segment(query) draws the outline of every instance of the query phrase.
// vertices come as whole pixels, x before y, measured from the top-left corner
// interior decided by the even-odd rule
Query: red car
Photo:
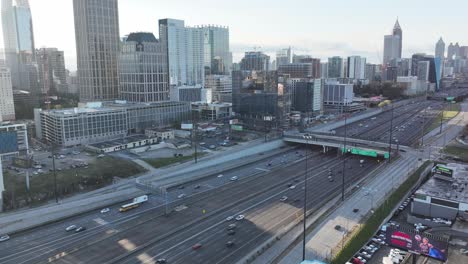
[[[202,247],[202,244],[198,243],[197,243],[193,245],[192,248],[194,250],[196,250]]]

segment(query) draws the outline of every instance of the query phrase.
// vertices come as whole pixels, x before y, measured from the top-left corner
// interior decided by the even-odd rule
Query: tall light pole
[[[389,150],[388,163],[390,163],[391,159],[392,143],[392,136],[393,126],[394,110],[394,106],[392,103],[391,116],[390,125],[389,142]]]
[[[308,147],[308,141],[311,137],[310,135],[306,134],[302,137],[306,140],[305,161],[305,167],[304,182],[305,186],[304,187],[304,193],[303,214],[303,254],[302,259],[305,260],[306,250],[306,223],[307,203],[307,190],[308,170],[308,161],[307,163],[308,155],[308,151],[307,153]]]
[[[345,186],[345,173],[346,163],[345,165],[346,159],[346,155],[347,151],[346,147],[347,141],[347,115],[345,115],[345,124],[344,129],[345,127],[344,136],[343,153],[343,160],[342,179],[342,195],[341,199],[343,203],[344,200]]]

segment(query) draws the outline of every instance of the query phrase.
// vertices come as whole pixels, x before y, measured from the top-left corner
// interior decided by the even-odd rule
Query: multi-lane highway
[[[108,215],[92,213],[77,219],[72,219],[17,235],[11,241],[3,243],[0,249],[0,263],[42,263],[52,261],[63,263],[129,263],[145,261],[152,263],[159,258],[165,258],[170,263],[233,263],[277,232],[279,228],[290,223],[294,218],[300,218],[303,198],[303,182],[302,177],[305,167],[304,150],[281,155],[272,160],[263,161],[263,167],[249,168],[256,171],[258,175],[244,178],[240,174],[240,180],[188,198],[186,202],[186,209],[163,216],[165,209],[160,198],[151,197],[152,202],[127,213],[120,213],[113,207]],[[320,154],[315,150],[307,161],[310,171],[308,207],[312,208],[341,190],[339,178],[343,165],[334,154]],[[346,181],[348,185],[363,177],[378,164],[367,159],[363,167],[359,167],[359,158],[353,157],[347,161]],[[229,222],[225,221],[226,216],[244,214],[246,219],[239,221],[230,221],[237,224],[236,234],[229,236],[226,229]],[[64,232],[65,227],[71,224],[85,225],[89,229],[79,234]],[[197,182],[176,192],[191,190],[202,183]],[[212,182],[234,174],[227,173],[221,177],[213,176]],[[196,251],[191,248],[194,243],[201,243],[202,247]],[[227,248],[226,241],[234,241],[234,246]],[[278,200],[283,196],[288,196],[284,203]],[[291,190],[287,184],[292,184],[297,187]],[[333,181],[329,181],[328,175],[332,175]]]
[[[429,127],[443,108],[443,102],[439,101],[427,101],[415,100],[409,104],[396,107],[392,110],[390,106],[382,113],[372,117],[347,125],[346,134],[349,137],[357,138],[374,141],[389,143],[390,139],[390,126],[392,126],[391,136],[392,138],[392,144],[411,145],[417,141],[423,134],[425,128]],[[345,132],[345,128],[341,127],[335,130],[337,135],[344,136]]]

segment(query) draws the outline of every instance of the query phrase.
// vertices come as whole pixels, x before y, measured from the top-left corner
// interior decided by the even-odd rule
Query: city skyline
[[[183,19],[188,26],[208,24],[215,24],[229,27],[234,62],[238,62],[245,52],[257,47],[267,54],[273,57],[278,49],[290,46],[296,54],[307,54],[323,59],[336,55],[342,57],[357,55],[365,57],[372,63],[381,63],[383,51],[383,36],[390,32],[397,17],[406,34],[403,43],[403,57],[410,57],[414,53],[433,53],[436,41],[441,37],[448,43],[457,42],[466,45],[468,38],[459,32],[463,32],[464,18],[461,12],[468,3],[461,1],[454,1],[459,8],[455,9],[447,7],[453,15],[428,28],[422,17],[414,16],[418,3],[398,1],[390,4],[374,3],[368,0],[360,0],[352,4],[364,15],[350,17],[346,11],[351,3],[340,3],[340,8],[336,8],[337,1],[326,2],[320,1],[309,2],[298,0],[286,7],[277,2],[256,1],[245,6],[241,0],[237,6],[250,8],[241,10],[226,3],[219,3],[209,0],[195,3],[179,0],[168,3],[156,3],[146,0],[133,1],[119,0],[120,37],[133,32],[148,31],[158,35],[158,20],[166,18]],[[54,47],[65,51],[65,63],[69,69],[76,70],[76,50],[74,40],[73,14],[72,1],[48,0],[30,0],[31,9],[34,26],[36,47]],[[426,2],[424,17],[432,17],[440,13],[444,8]],[[57,12],[50,19],[43,15],[50,10],[50,5],[64,12]],[[310,27],[309,22],[317,22],[318,27]],[[326,20],[331,12],[334,21]],[[348,28],[343,26],[351,23],[355,26]],[[239,12],[246,15],[239,20]],[[278,32],[284,32],[283,37],[278,37]],[[138,23],[133,22],[138,13]],[[179,9],[182,3],[186,9]],[[211,5],[217,8],[205,8]],[[188,14],[183,10],[192,10]],[[227,9],[231,12],[219,12]],[[56,23],[58,19],[64,23]],[[263,22],[258,24],[258,18]],[[0,37],[2,44],[4,37]],[[301,6],[306,8],[295,8]]]

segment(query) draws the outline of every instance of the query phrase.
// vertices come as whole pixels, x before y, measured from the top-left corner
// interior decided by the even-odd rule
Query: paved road
[[[251,215],[250,210],[264,210],[274,203],[278,203],[278,199],[286,192],[291,191],[285,186],[287,181],[291,181],[293,175],[303,171],[304,165],[297,156],[298,163],[287,168],[274,169],[270,172],[266,172],[257,179],[249,178],[215,190],[198,195],[191,201],[187,201],[188,209],[171,214],[170,218],[160,217],[164,212],[164,206],[152,206],[150,202],[132,212],[120,215],[114,207],[108,215],[91,214],[85,219],[88,230],[79,234],[65,233],[64,228],[75,221],[69,221],[27,233],[3,244],[0,250],[0,262],[5,263],[33,263],[47,261],[51,258],[57,257],[59,262],[70,263],[103,263],[155,238],[162,238],[166,234],[176,230],[191,220],[198,220],[190,228],[176,233],[179,240],[169,239],[166,243],[180,243],[181,238],[191,238],[190,232],[197,233],[204,230],[200,237],[194,237],[202,240],[213,230],[220,230],[211,228],[214,224],[223,231],[225,227],[219,223],[228,215],[244,212],[247,219],[241,224],[249,227],[245,227],[247,239],[255,231],[260,232],[254,217],[255,211]],[[308,163],[315,163],[315,166],[326,166],[325,162],[334,163],[336,158],[322,154],[320,158],[313,159]],[[358,159],[353,159],[349,164],[355,163],[355,177],[364,177],[363,168],[358,167]],[[176,249],[155,242],[152,246],[170,249],[168,258],[178,259],[183,256],[176,257],[172,256]],[[211,251],[207,245],[200,252],[205,252],[200,259],[205,259],[217,254],[217,250]],[[311,181],[308,185],[322,192],[337,190],[324,188]],[[285,203],[280,211],[272,210],[281,214],[283,210],[294,207],[294,203]],[[319,184],[339,184],[336,182],[329,182],[325,176],[320,180]],[[222,211],[204,220],[199,219],[216,210]],[[188,240],[181,246],[190,248],[192,241]],[[147,254],[154,254],[154,249],[149,246]],[[251,245],[242,248],[247,252],[255,245]],[[241,231],[236,235],[236,239],[243,238]],[[225,239],[219,244],[224,247]],[[291,201],[293,201],[294,191],[292,191]],[[121,216],[117,221],[113,218],[117,216]],[[268,204],[258,203],[265,200]],[[206,215],[202,213],[203,209],[207,211]],[[258,239],[267,239],[261,235]],[[141,254],[147,253],[145,249]],[[205,262],[191,262],[195,263],[207,263]],[[186,189],[194,186],[187,186]]]

